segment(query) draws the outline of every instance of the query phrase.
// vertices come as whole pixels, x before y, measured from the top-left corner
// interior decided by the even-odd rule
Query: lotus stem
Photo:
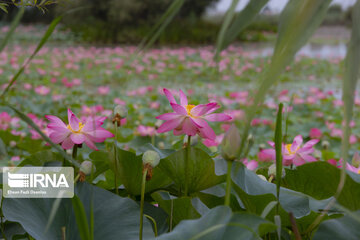
[[[115,191],[116,195],[120,195],[119,194],[117,183],[117,175],[118,171],[117,160],[118,162],[117,157],[117,132],[118,124],[115,120],[114,127],[115,125],[115,132],[114,149],[114,162],[115,168],[114,179],[114,183]]]
[[[185,162],[184,166],[185,172],[185,186],[184,195],[187,196],[188,196],[189,184],[189,180],[190,176],[189,167],[190,149],[191,145],[191,136],[188,136],[186,150]]]
[[[78,181],[80,177],[80,173],[78,173],[74,180],[74,184],[78,182],[76,181]]]
[[[143,221],[144,203],[145,187],[146,183],[147,169],[146,167],[143,172],[142,180],[141,191],[141,195],[140,212],[140,223],[139,236],[139,240],[142,240],[143,230]]]
[[[78,146],[76,143],[73,147],[72,153],[72,157],[75,161],[77,157],[77,152]]]

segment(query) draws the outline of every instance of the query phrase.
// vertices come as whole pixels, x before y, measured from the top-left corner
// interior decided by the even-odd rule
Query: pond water
[[[304,56],[323,59],[344,58],[346,54],[347,45],[344,43],[333,44],[329,45],[323,44],[309,43],[302,48],[297,54],[299,56]],[[259,56],[270,56],[273,52],[273,46],[268,44],[254,45],[249,44],[243,47],[249,55],[254,57]]]

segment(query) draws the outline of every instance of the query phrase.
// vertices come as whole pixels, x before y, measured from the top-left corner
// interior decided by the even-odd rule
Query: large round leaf
[[[186,149],[182,149],[172,154],[166,158],[160,161],[159,168],[173,180],[177,188],[181,190],[185,189],[185,176],[189,176],[188,183],[189,193],[193,193],[209,188],[218,184],[225,181],[225,175],[219,176],[215,174],[215,162],[208,154],[201,150],[197,148],[191,147],[189,155],[189,172],[185,175],[185,165]]]
[[[94,239],[110,240],[117,239],[138,239],[139,221],[140,210],[139,205],[130,199],[126,198],[122,198],[106,190],[84,183],[77,183],[75,192],[84,206],[89,222],[91,201],[93,201],[94,227]],[[19,222],[25,230],[37,240],[62,239],[62,228],[66,233],[66,239],[71,240],[76,240],[80,239],[72,206],[70,199],[62,199],[62,200],[50,227],[45,233],[45,231],[55,199],[38,199],[34,198],[30,199],[25,199],[5,198],[3,201],[3,211],[6,218],[11,221]],[[151,225],[146,218],[144,220],[144,238],[146,239],[154,236]]]
[[[142,176],[143,168],[142,156],[138,156],[134,153],[117,148],[116,152],[117,158],[117,172],[121,182],[126,188],[127,192],[135,196],[140,195],[141,189]],[[172,180],[158,167],[153,168],[153,172],[151,180],[147,181],[146,184],[145,192],[150,192],[167,186],[171,184]],[[115,168],[114,162],[112,167]],[[162,159],[160,162],[164,160]]]
[[[57,162],[61,163],[63,161],[63,157],[58,153],[56,153],[50,150],[44,150],[46,151],[41,151],[33,154],[28,157],[19,164],[19,166],[24,166],[28,165],[37,166],[42,166],[50,164],[52,162]]]
[[[190,197],[172,198],[165,192],[156,192],[151,195],[152,197],[169,216],[172,215],[173,217],[173,225],[177,225],[180,221],[188,219],[195,219],[201,217],[200,213],[196,210],[192,203],[192,199]]]
[[[360,222],[355,220],[349,216],[346,216],[341,218],[328,220],[321,223],[318,229],[315,233],[313,239],[316,240],[330,239],[333,240],[356,240],[360,239]],[[360,212],[358,212],[353,214],[359,214]]]
[[[162,235],[156,239],[163,240],[187,240],[191,239],[204,240],[211,240],[224,239],[229,240],[236,239],[259,239],[259,237],[265,234],[276,230],[276,225],[255,215],[247,213],[232,213],[229,207],[219,206],[210,211],[198,220],[189,220],[183,221],[170,233]]]
[[[284,181],[288,188],[304,193],[316,199],[325,199],[329,198],[335,194],[340,178],[340,170],[332,165],[325,162],[315,162],[313,163],[309,163],[298,167],[294,170],[286,170],[286,175]],[[340,204],[351,210],[356,210],[360,209],[360,184],[355,181],[348,175],[340,196],[337,199]]]
[[[264,199],[268,202],[276,200],[275,198],[270,196],[271,195],[276,196],[276,185],[272,183],[265,181],[258,176],[253,172],[247,169],[244,165],[239,163],[234,163],[232,171],[232,179],[236,187],[240,188],[245,194],[242,196],[246,197],[246,195],[263,195]],[[305,196],[306,195],[284,188],[280,188],[280,198],[279,200],[282,207],[288,212],[292,212],[295,217],[301,217],[306,215],[310,213],[309,201],[309,197]],[[251,198],[247,199],[240,199],[243,201],[248,201],[251,203],[254,199]],[[237,191],[238,195],[241,192]]]

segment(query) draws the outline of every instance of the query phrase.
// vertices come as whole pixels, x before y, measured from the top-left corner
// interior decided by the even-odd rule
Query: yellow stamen
[[[195,117],[191,115],[191,110],[197,105],[186,105],[185,107],[188,115],[191,117]]]
[[[360,168],[357,173],[360,174]]]
[[[291,150],[291,148],[292,144],[286,144],[285,147],[288,151],[288,155],[292,155],[296,153],[299,149],[301,147],[296,147],[298,148],[294,151]]]
[[[71,128],[70,124],[67,125],[67,127],[71,132],[76,133],[80,133],[82,129],[84,126],[85,125],[81,122],[79,122],[79,129],[76,131]]]

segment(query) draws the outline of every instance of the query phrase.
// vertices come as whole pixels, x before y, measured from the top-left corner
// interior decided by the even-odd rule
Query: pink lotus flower
[[[41,85],[42,86],[39,86],[35,88],[35,92],[40,95],[43,95],[44,96],[50,93],[50,88],[49,88],[45,86]]]
[[[137,129],[137,132],[142,136],[154,136],[156,133],[156,131],[154,127],[149,126],[139,125]]]
[[[215,140],[205,139],[204,138],[203,144],[209,148],[215,146],[219,146],[217,145],[221,144],[222,140],[223,140],[224,134],[219,134],[221,135],[216,136]]]
[[[254,160],[250,160],[250,161],[247,159],[246,158],[243,162],[243,163],[248,169],[252,171],[256,170],[256,169],[258,166],[258,162]]]
[[[110,91],[110,87],[108,86],[99,86],[97,92],[98,90],[98,94],[103,95],[107,95]]]
[[[316,128],[311,128],[309,134],[310,138],[315,139],[320,139],[322,135],[322,133],[320,129]]]
[[[348,163],[346,163],[346,168],[347,170],[357,174],[360,174],[360,167],[356,167]]]
[[[273,156],[273,149],[264,149],[266,150],[261,150],[257,155],[259,161],[262,162],[269,162],[275,160],[275,156]]]
[[[292,144],[283,144],[282,149],[283,160],[283,164],[284,166],[288,166],[292,164],[299,166],[304,164],[308,162],[312,162],[316,161],[316,158],[310,155],[310,154],[314,152],[314,148],[312,147],[320,140],[316,139],[313,139],[307,142],[302,146],[303,139],[301,135],[299,135],[294,138],[294,140]],[[262,153],[270,157],[274,160],[276,159],[276,154],[275,149],[263,149]],[[275,143],[273,142],[268,142],[271,147],[275,148]]]
[[[19,161],[21,159],[20,156],[13,156],[13,158],[12,156],[10,160],[13,161]]]
[[[5,130],[8,129],[9,125],[10,125],[11,117],[7,112],[1,112],[0,115],[0,128],[1,130]]]
[[[68,120],[69,124],[67,125],[60,119],[56,116],[48,115],[44,116],[51,122],[47,126],[50,130],[49,138],[55,143],[62,143],[62,147],[65,149],[70,149],[76,144],[80,144],[85,143],[89,147],[94,150],[98,150],[95,145],[96,142],[104,142],[106,138],[109,138],[114,136],[112,133],[106,130],[101,127],[105,119],[106,118],[95,118],[89,117],[83,122],[80,121],[70,109],[68,109]]]
[[[213,130],[206,121],[216,122],[217,121],[228,121],[232,119],[231,117],[225,114],[219,113],[212,113],[221,107],[215,102],[212,102],[207,104],[193,105],[189,104],[186,96],[180,89],[180,104],[177,104],[176,100],[169,90],[165,89],[163,91],[170,103],[170,104],[174,111],[173,113],[166,113],[156,117],[158,119],[167,121],[158,128],[158,133],[161,133],[173,130],[174,135],[178,135],[185,134],[189,136],[193,136],[197,134],[201,137],[208,139],[215,140],[216,136]]]

